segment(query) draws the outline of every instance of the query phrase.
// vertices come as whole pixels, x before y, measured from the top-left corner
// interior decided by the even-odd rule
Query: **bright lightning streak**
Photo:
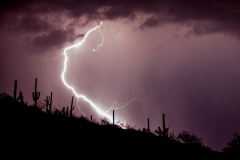
[[[104,114],[105,113],[101,111],[96,104],[95,104],[89,99],[85,96],[83,95],[78,94],[75,90],[74,87],[70,86],[66,81],[65,79],[65,75],[67,67],[68,56],[67,55],[67,51],[73,48],[75,48],[81,45],[86,39],[90,33],[98,28],[100,28],[102,25],[102,20],[100,24],[101,25],[99,25],[92,29],[87,32],[85,37],[84,37],[82,41],[74,45],[67,47],[64,49],[64,53],[63,53],[65,58],[64,63],[64,67],[61,77],[63,82],[67,88],[71,89],[74,94],[77,98],[81,98],[85,101],[89,103],[97,112],[98,113],[101,115],[103,115],[110,119],[111,119],[110,117]]]
[[[104,39],[103,33],[101,32],[99,28],[101,27],[103,22],[101,21],[100,25],[97,26],[88,31],[85,36],[82,40],[82,41],[74,45],[67,47],[64,49],[64,53],[62,53],[58,56],[53,58],[52,60],[56,59],[57,58],[63,54],[65,58],[64,62],[64,66],[63,71],[61,75],[62,80],[64,84],[67,88],[71,89],[74,94],[77,98],[77,104],[78,104],[79,99],[81,98],[88,103],[94,108],[97,113],[108,118],[110,121],[111,119],[111,117],[105,114],[111,110],[116,109],[120,109],[126,107],[127,107],[128,104],[138,99],[142,100],[140,98],[136,98],[128,102],[123,106],[119,107],[114,107],[114,104],[118,104],[115,102],[114,103],[108,110],[104,112],[100,110],[98,106],[95,104],[89,99],[84,95],[79,94],[76,92],[74,87],[70,85],[66,82],[65,75],[67,68],[67,64],[68,60],[67,51],[73,48],[75,48],[79,46],[83,43],[84,43],[86,39],[91,32],[96,30],[97,29],[98,29],[102,36],[102,42],[101,44],[97,46],[97,49],[93,49],[94,53],[96,51],[98,51],[99,47],[101,47],[103,45]],[[79,106],[77,105],[78,106],[80,112],[85,116],[85,115],[81,110]],[[123,128],[120,124],[119,126]],[[118,125],[117,123],[116,125]]]
[[[86,115],[84,113],[84,111],[83,113],[78,105],[79,98],[77,98],[77,106],[79,110],[80,113],[86,117]]]

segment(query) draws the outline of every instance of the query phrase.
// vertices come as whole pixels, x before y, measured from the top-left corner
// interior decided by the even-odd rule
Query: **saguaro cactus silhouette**
[[[15,80],[14,85],[14,93],[13,91],[14,95],[14,101],[20,100],[21,103],[23,103],[23,96],[21,91],[20,91],[17,99],[17,80]]]
[[[169,128],[166,128],[165,125],[165,114],[162,115],[163,127],[162,131],[163,137],[167,137]]]
[[[72,96],[72,98],[70,110],[70,117],[72,117],[72,111],[74,110],[73,103],[74,96]]]
[[[113,126],[114,124],[114,109],[113,111]]]
[[[162,120],[163,126],[161,130],[161,127],[157,127],[159,128],[154,132],[156,133],[160,136],[165,137],[169,136],[168,135],[169,128],[166,128],[165,125],[165,114],[162,115]]]
[[[163,114],[162,117],[163,126],[163,130],[165,130],[165,114]]]
[[[46,101],[45,99],[46,105],[46,113],[47,113],[51,114],[52,102],[52,91],[50,96],[46,96]]]
[[[32,92],[32,97],[34,101],[34,106],[37,107],[37,100],[38,100],[40,96],[40,92],[37,92],[37,77],[35,80],[35,90],[36,91]]]
[[[148,119],[148,133],[150,133],[150,129],[149,122],[149,117]]]

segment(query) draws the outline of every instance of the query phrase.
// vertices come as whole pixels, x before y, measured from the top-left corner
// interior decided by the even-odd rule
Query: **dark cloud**
[[[76,31],[72,28],[70,28],[66,30],[58,29],[53,30],[46,34],[44,34],[33,39],[32,43],[31,41],[31,46],[35,51],[35,52],[39,53],[43,53],[46,51],[50,50],[57,48],[61,48],[64,43],[67,42],[72,42],[76,39],[84,36],[84,34],[80,34],[76,35],[75,32]],[[54,48],[53,47],[54,45]]]
[[[48,34],[40,36],[34,39],[32,44],[35,46],[41,46],[41,48],[48,49],[53,45],[53,46],[57,46],[60,47],[68,38],[67,34],[66,33],[68,32],[61,30],[54,30]]]
[[[145,21],[141,24],[139,28],[144,29],[145,28],[156,27],[160,25],[161,24],[160,20],[156,17],[149,17],[151,18],[147,18],[146,21]]]
[[[33,33],[44,32],[49,30],[51,29],[51,25],[44,19],[40,19],[39,17],[35,16],[29,16],[25,15],[27,16],[21,17],[18,19],[16,19],[16,23],[9,27],[8,30],[12,32],[16,32]]]
[[[67,18],[74,19],[74,23],[71,23],[72,27],[83,26],[94,20],[110,20],[112,21],[122,19],[128,19],[139,23],[139,29],[148,29],[154,27],[160,27],[165,24],[178,24],[189,27],[189,31],[186,33],[186,37],[193,35],[200,36],[205,34],[218,33],[222,32],[236,36],[238,39],[240,36],[240,13],[239,9],[240,5],[240,1],[232,0],[209,1],[203,0],[186,0],[180,1],[174,0],[170,1],[164,0],[161,1],[157,0],[143,0],[139,1],[135,0],[130,1],[124,0],[104,0],[100,1],[96,0],[74,0],[70,1],[62,0],[47,1],[45,0],[41,1],[37,0],[34,1],[22,0],[2,1],[0,12],[0,27],[3,28],[25,33],[38,34],[43,31],[50,35],[54,33],[53,30],[65,30],[63,20],[56,18],[63,16]],[[35,41],[39,42],[33,44],[41,44],[39,39],[39,37],[34,36]],[[81,20],[81,16],[86,16],[87,20],[83,22]],[[63,40],[72,40],[66,38]],[[52,16],[56,16],[53,19]]]

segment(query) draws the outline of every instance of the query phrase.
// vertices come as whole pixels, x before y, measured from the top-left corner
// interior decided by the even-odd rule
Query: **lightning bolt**
[[[116,102],[112,103],[114,104],[106,111],[104,112],[98,108],[101,108],[98,106],[89,99],[84,95],[77,93],[74,87],[68,84],[65,78],[65,74],[67,69],[68,55],[69,54],[68,51],[73,48],[75,48],[79,46],[84,43],[89,34],[97,29],[98,29],[102,36],[102,43],[98,45],[96,49],[93,49],[94,53],[96,51],[98,51],[99,47],[101,47],[103,44],[104,40],[104,36],[102,32],[101,33],[100,28],[102,25],[103,21],[101,21],[99,25],[93,28],[87,32],[82,40],[78,43],[71,46],[66,47],[64,50],[64,52],[57,56],[52,59],[53,60],[59,57],[63,54],[65,59],[64,60],[64,65],[63,70],[61,76],[61,78],[65,86],[73,92],[73,93],[77,98],[77,106],[79,110],[79,111],[82,115],[86,116],[81,110],[79,106],[78,105],[79,100],[82,99],[85,101],[99,114],[106,117],[107,118],[111,121],[111,117],[106,114],[107,113],[114,109],[119,109],[127,107],[129,103],[130,103],[136,100],[141,100],[140,98],[136,98],[128,102],[122,106],[120,107],[113,107],[116,105],[120,105]],[[125,128],[123,127],[119,125],[120,127]],[[117,123],[116,125],[118,125]]]

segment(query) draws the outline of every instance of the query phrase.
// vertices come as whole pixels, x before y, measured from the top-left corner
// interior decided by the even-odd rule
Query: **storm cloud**
[[[78,35],[75,30],[79,27],[83,26],[93,21],[109,20],[110,21],[123,20],[121,19],[130,20],[137,24],[137,29],[141,29],[146,30],[151,28],[160,27],[166,24],[176,24],[182,26],[187,26],[188,30],[185,34],[186,38],[192,35],[198,36],[215,33],[224,33],[240,39],[240,10],[239,12],[240,2],[235,0],[205,1],[207,0],[186,0],[180,1],[174,0],[170,1],[162,0],[144,0],[140,1],[134,0],[129,1],[123,0],[104,0],[100,1],[96,0],[74,0],[70,2],[65,0],[53,1],[44,1],[32,0],[34,1],[21,0],[13,1],[2,1],[1,9],[0,26],[2,29],[17,33],[21,33],[25,35],[32,34],[28,37],[30,44],[34,47],[39,48],[43,47],[49,49],[51,48],[51,44],[47,47],[41,40],[51,41],[51,36],[55,34],[59,31],[63,31],[62,35],[64,40],[58,41],[59,42],[53,41],[52,46],[61,46],[66,42],[70,42],[79,37],[66,38],[73,34]],[[71,26],[73,30],[71,31],[66,27],[66,23],[64,19],[70,19]]]

